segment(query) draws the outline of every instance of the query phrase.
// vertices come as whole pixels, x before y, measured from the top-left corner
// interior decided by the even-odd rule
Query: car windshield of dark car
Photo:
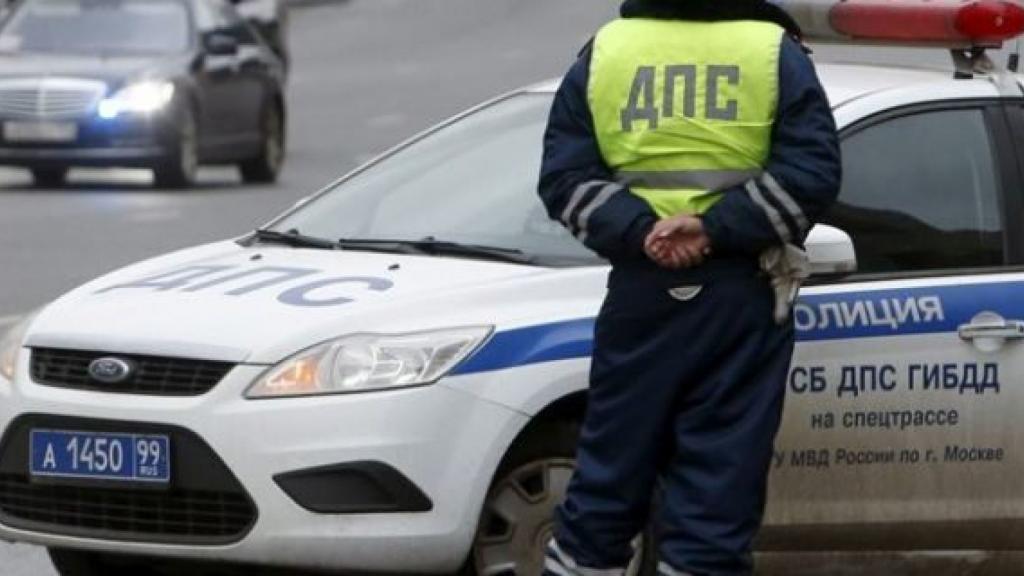
[[[182,52],[189,46],[190,28],[188,9],[180,0],[27,0],[13,15],[0,31],[0,53],[36,52],[69,54],[130,55],[166,54]]]
[[[296,230],[304,235],[325,238],[421,240],[425,238],[523,251],[538,263],[559,266],[600,264],[601,260],[567,232],[561,225],[549,218],[537,192],[543,134],[552,99],[548,94],[521,94],[483,108],[404,147],[374,165],[336,184],[333,188],[272,224],[275,231]]]

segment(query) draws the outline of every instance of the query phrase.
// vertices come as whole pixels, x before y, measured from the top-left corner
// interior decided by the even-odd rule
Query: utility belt
[[[635,285],[639,282],[648,283],[665,291],[674,298],[684,301],[696,296],[705,285],[730,281],[763,283],[772,289],[774,299],[773,316],[777,324],[784,324],[789,318],[800,287],[806,278],[809,268],[805,252],[796,246],[788,245],[768,249],[758,257],[711,257],[699,266],[677,270],[663,268],[647,258],[613,261],[609,282],[609,288],[625,280],[625,284]]]

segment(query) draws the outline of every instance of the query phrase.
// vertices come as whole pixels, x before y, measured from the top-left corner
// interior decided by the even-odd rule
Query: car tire
[[[239,167],[244,183],[265,184],[276,182],[285,157],[285,124],[283,114],[279,106],[275,104],[267,107],[262,119],[260,151],[257,155],[240,163]]]
[[[99,553],[57,548],[49,548],[47,551],[54,567],[60,576],[146,576],[150,574],[143,566],[122,561],[118,561],[112,556]]]
[[[31,170],[34,186],[41,188],[58,188],[63,186],[66,182],[68,172],[68,168],[35,168]]]
[[[195,182],[199,161],[198,151],[199,131],[195,113],[191,107],[185,105],[179,114],[176,125],[177,130],[169,145],[170,153],[162,162],[153,168],[155,185],[160,188],[180,189],[192,186]]]
[[[470,554],[460,572],[460,576],[475,576],[483,574],[510,576],[541,573],[547,544],[553,532],[553,511],[563,498],[575,465],[575,453],[579,432],[578,424],[566,421],[554,421],[534,429],[514,445],[500,467],[488,492]],[[639,553],[626,572],[626,576],[654,576],[657,572],[657,547],[653,531],[649,529],[634,543]]]

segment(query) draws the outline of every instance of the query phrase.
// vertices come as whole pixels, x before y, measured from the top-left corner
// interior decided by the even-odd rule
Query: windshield
[[[189,13],[180,0],[28,0],[15,13],[0,32],[0,52],[34,52],[76,54],[164,54],[182,52],[188,48],[190,41]]]
[[[272,225],[277,231],[297,230],[305,235],[324,238],[421,240],[425,238],[519,250],[545,265],[593,265],[602,261],[583,246],[560,225],[550,220],[536,192],[541,159],[543,134],[552,99],[549,95],[523,94],[500,101],[403,148],[377,164],[349,178]]]

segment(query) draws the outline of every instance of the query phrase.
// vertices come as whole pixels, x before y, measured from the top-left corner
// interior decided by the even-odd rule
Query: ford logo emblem
[[[117,384],[126,381],[132,375],[133,367],[128,361],[119,358],[111,357],[103,357],[92,361],[88,367],[88,373],[91,378],[96,381],[107,384]]]

